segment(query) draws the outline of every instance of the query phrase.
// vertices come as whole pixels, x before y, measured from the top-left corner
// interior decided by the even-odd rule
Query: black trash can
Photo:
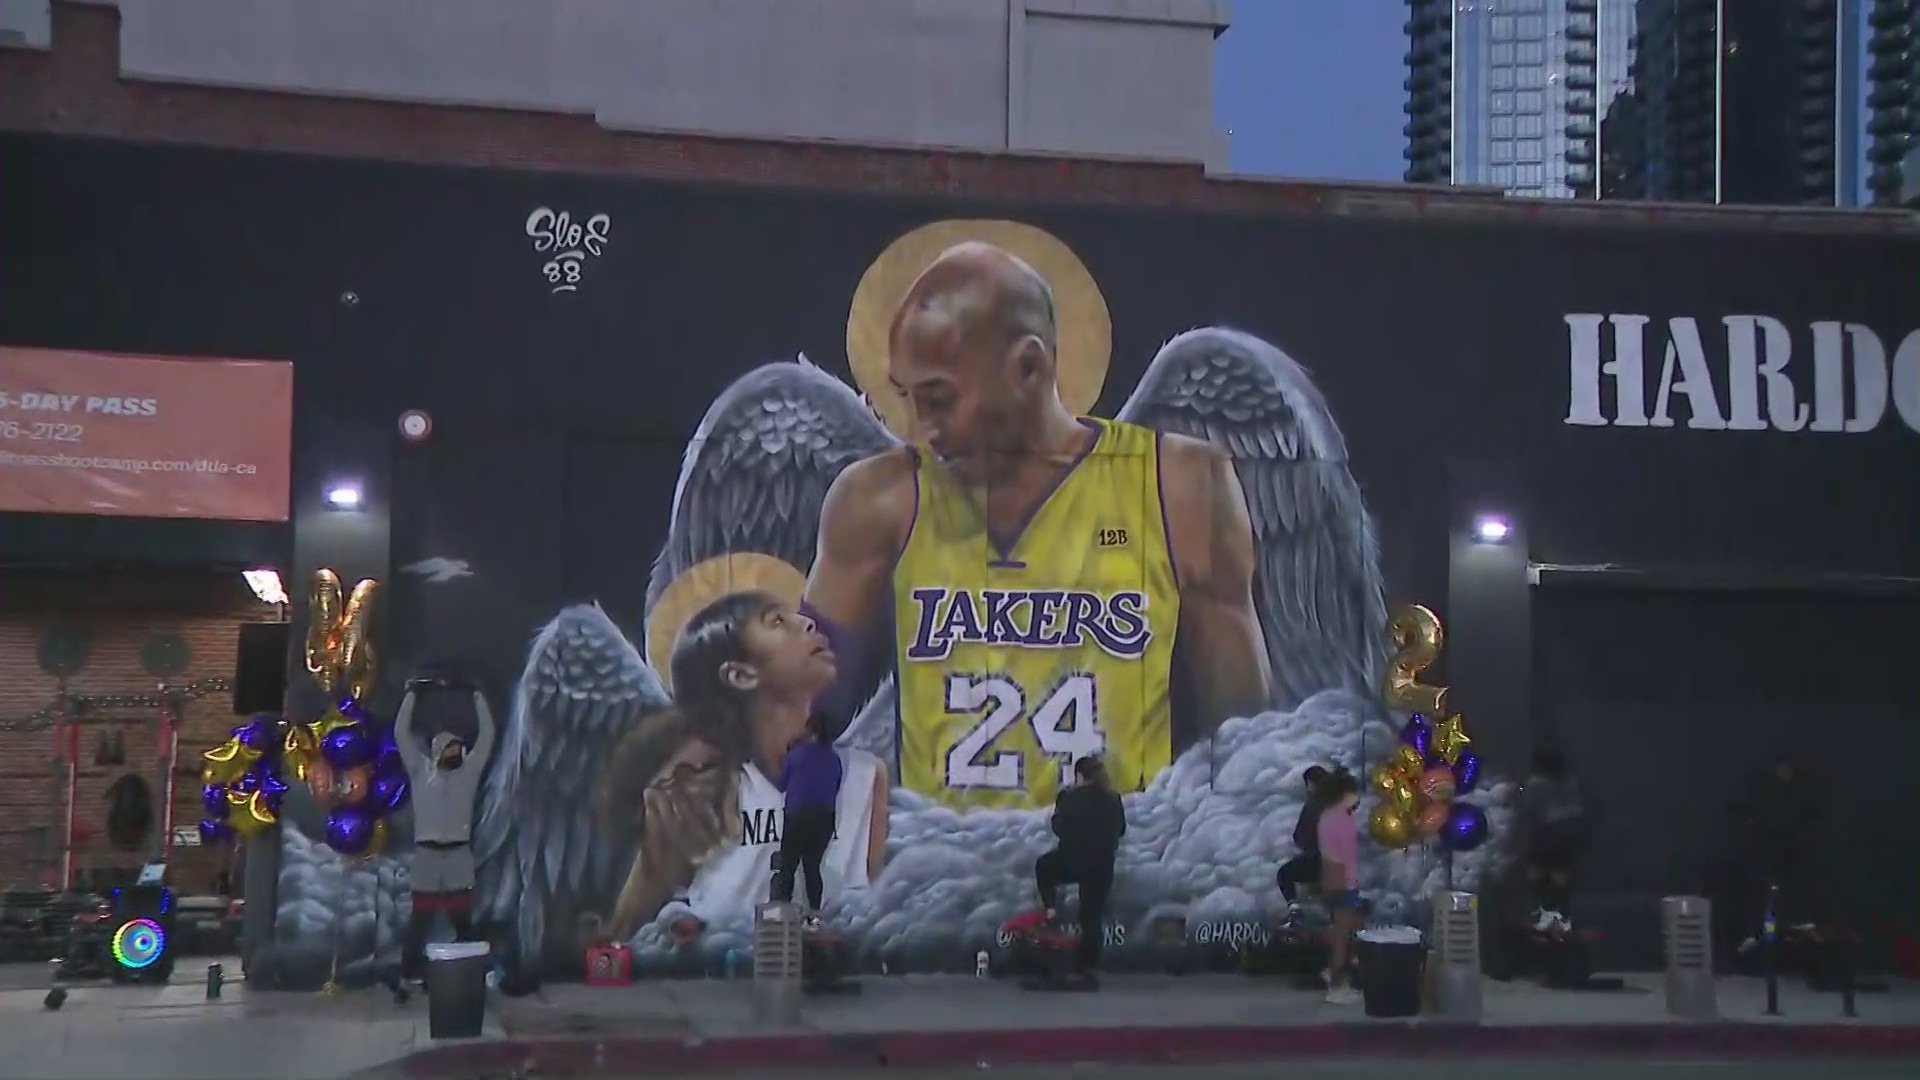
[[[1425,947],[1418,932],[1409,928],[1362,931],[1358,936],[1357,961],[1365,976],[1360,980],[1365,1014],[1377,1018],[1401,1018],[1417,1016],[1421,1010],[1425,955]]]
[[[426,947],[427,969],[426,983],[429,1000],[429,1034],[432,1039],[476,1038],[481,1035],[484,1021],[488,974],[491,968],[490,948],[486,942],[456,942],[430,945]]]

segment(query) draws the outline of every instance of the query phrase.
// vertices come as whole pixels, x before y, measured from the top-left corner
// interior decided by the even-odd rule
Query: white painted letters
[[[1865,432],[1877,429],[1891,409],[1909,429],[1920,432],[1920,329],[1907,333],[1889,361],[1882,339],[1867,325],[1831,321],[1806,324],[1799,330],[1769,315],[1737,314],[1719,319],[1721,333],[1703,335],[1699,318],[1677,315],[1660,321],[1642,313],[1572,313],[1562,316],[1568,331],[1568,406],[1563,422],[1573,426],[1634,428],[1681,426],[1698,431]],[[1651,409],[1646,399],[1650,353],[1662,359],[1652,385]],[[1811,358],[1794,365],[1797,336],[1801,356]]]
[[[553,293],[578,291],[586,261],[601,255],[608,243],[610,232],[610,216],[604,213],[593,214],[582,223],[574,222],[570,213],[543,206],[535,209],[526,220],[523,231],[532,240],[535,253],[551,255],[541,269]]]

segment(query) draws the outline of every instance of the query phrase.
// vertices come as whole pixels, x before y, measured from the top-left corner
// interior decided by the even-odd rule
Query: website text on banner
[[[288,362],[172,358],[0,347],[0,511],[284,522],[289,516],[290,455],[293,371]]]

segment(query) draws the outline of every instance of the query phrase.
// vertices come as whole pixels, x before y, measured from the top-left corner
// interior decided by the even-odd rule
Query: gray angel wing
[[[1229,450],[1246,495],[1257,548],[1255,597],[1275,675],[1277,705],[1288,709],[1320,690],[1344,687],[1369,696],[1378,687],[1387,649],[1387,616],[1377,534],[1358,485],[1349,468],[1344,439],[1323,397],[1304,368],[1271,343],[1240,331],[1212,326],[1183,333],[1162,346],[1119,418],[1161,431],[1205,439]]]
[[[602,765],[640,714],[667,703],[661,682],[598,604],[567,607],[535,635],[482,796],[474,836],[478,865],[475,900],[480,919],[502,928],[510,958],[544,971],[579,964],[578,920],[582,915],[608,916],[634,857],[636,837],[597,821],[592,794]]]
[[[813,563],[822,502],[831,483],[847,465],[899,445],[866,402],[851,387],[800,356],[796,361],[767,364],[739,377],[710,405],[686,451],[675,493],[667,539],[653,567],[648,594],[649,610],[675,577],[705,559],[728,553],[755,552],[779,558],[806,573]]]

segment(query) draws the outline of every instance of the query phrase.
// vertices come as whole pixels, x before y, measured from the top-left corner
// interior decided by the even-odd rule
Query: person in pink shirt
[[[1322,867],[1321,892],[1332,919],[1327,1001],[1332,1004],[1351,1004],[1359,1000],[1359,994],[1351,987],[1348,972],[1352,938],[1361,924],[1366,906],[1358,891],[1359,874],[1357,825],[1354,814],[1359,800],[1358,782],[1353,774],[1342,769],[1326,780],[1323,790],[1326,801],[1317,826]]]

